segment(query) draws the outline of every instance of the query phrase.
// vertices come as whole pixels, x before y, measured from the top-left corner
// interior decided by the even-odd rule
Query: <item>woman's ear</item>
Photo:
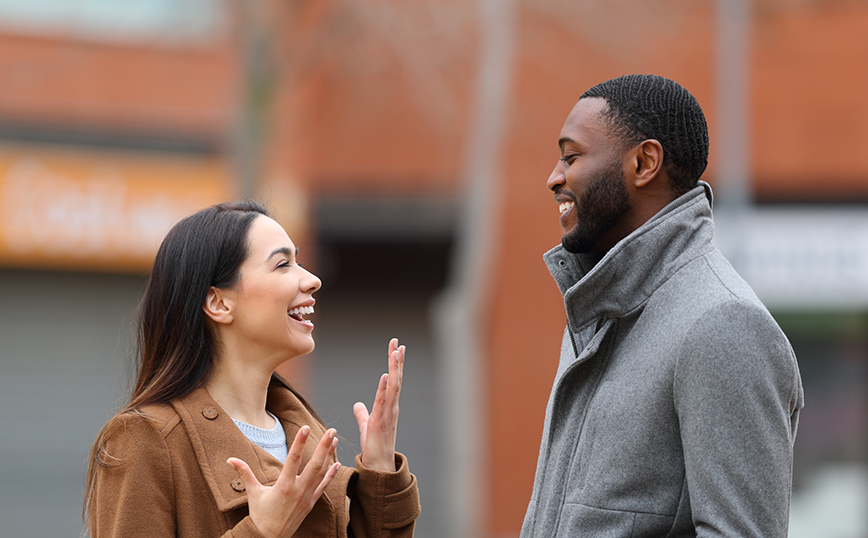
[[[646,186],[657,177],[661,175],[660,172],[663,166],[663,148],[659,141],[652,139],[647,139],[636,147],[635,160],[635,168],[634,185],[640,188]]]
[[[207,317],[213,321],[220,324],[230,324],[233,320],[232,300],[226,295],[229,290],[217,288],[213,286],[210,287],[203,306],[203,309]]]

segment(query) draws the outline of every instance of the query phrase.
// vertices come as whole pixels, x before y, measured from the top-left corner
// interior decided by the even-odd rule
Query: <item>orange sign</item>
[[[0,266],[47,269],[145,272],[149,268],[161,240],[176,221],[198,210],[232,197],[227,164],[219,158],[156,153],[85,150],[46,146],[16,146],[4,144],[0,148]]]

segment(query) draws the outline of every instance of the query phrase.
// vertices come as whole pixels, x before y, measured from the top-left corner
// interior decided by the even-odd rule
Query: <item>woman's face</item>
[[[239,282],[229,294],[234,304],[233,320],[234,330],[245,350],[256,353],[257,358],[274,362],[275,367],[286,360],[311,352],[314,348],[312,332],[315,325],[304,317],[313,313],[314,300],[312,294],[320,288],[322,281],[296,263],[297,249],[282,227],[273,220],[263,215],[254,219],[248,232],[248,256],[241,266]]]

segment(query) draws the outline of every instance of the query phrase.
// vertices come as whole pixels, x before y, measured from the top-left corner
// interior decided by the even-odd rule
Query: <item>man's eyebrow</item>
[[[292,258],[295,253],[296,258],[298,254],[298,250],[297,246],[294,253],[291,249],[287,247],[280,247],[273,250],[266,259],[266,262],[274,256],[278,254],[282,254],[290,258]]]
[[[561,137],[558,142],[559,149],[563,149],[564,144],[568,143],[572,143],[575,144],[575,141],[568,137]]]

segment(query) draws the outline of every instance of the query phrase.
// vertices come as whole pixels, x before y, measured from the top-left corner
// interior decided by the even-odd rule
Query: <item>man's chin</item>
[[[565,234],[562,238],[561,243],[564,249],[573,254],[585,253],[590,252],[583,243],[574,236],[570,234]]]
[[[564,249],[573,254],[587,254],[595,251],[594,247],[598,237],[590,237],[594,234],[589,234],[587,230],[580,230],[577,226],[563,235],[561,242]]]
[[[573,253],[577,253],[574,249],[576,246],[576,241],[578,238],[577,229],[578,225],[574,224],[573,226],[568,228],[565,225],[564,232],[561,238],[561,244],[566,251]]]

